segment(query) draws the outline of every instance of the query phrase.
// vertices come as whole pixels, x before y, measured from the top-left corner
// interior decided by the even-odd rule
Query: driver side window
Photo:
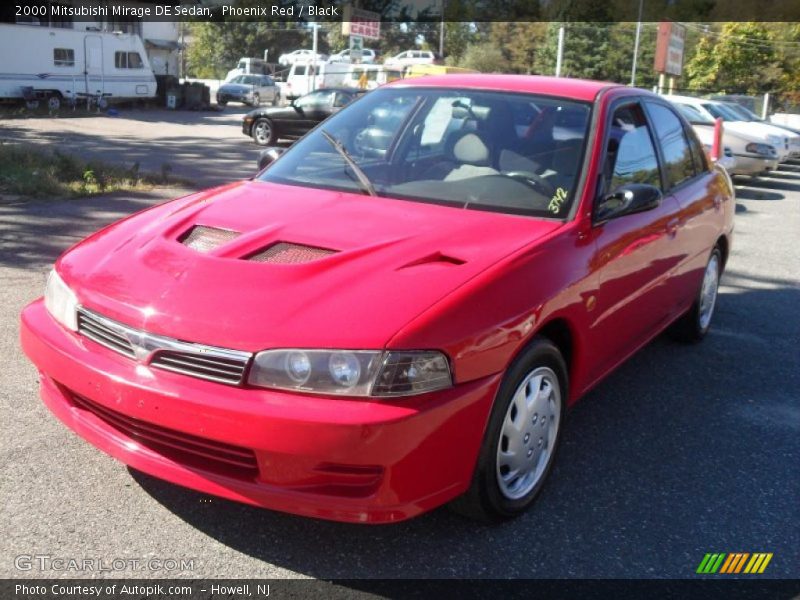
[[[604,167],[605,195],[623,185],[633,183],[649,184],[661,189],[661,180],[657,157],[650,132],[642,108],[637,104],[617,108],[613,116],[606,150]]]
[[[297,102],[297,106],[301,108],[324,107],[332,104],[334,92],[330,91],[324,91],[309,94],[300,98]]]

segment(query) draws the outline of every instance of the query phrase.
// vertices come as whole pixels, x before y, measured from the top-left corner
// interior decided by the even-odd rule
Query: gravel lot
[[[800,286],[800,165],[738,190],[736,235],[712,333],[701,346],[682,346],[662,337],[653,342],[586,397],[567,419],[561,455],[547,487],[535,509],[516,521],[493,527],[477,525],[443,510],[394,526],[362,527],[304,519],[243,506],[192,492],[132,471],[85,443],[49,414],[38,398],[36,373],[17,345],[19,311],[41,293],[49,265],[64,248],[103,224],[179,192],[172,191],[79,200],[0,205],[0,352],[6,367],[0,371],[0,470],[0,532],[0,577],[98,575],[16,570],[13,558],[26,553],[69,558],[193,558],[194,571],[121,572],[116,575],[219,577],[691,577],[705,552],[774,552],[766,577],[800,578],[800,370],[798,366]],[[142,165],[169,159],[175,175],[188,176],[199,186],[252,174],[257,149],[239,133],[233,111],[222,113],[177,114],[186,122],[166,123],[158,113],[115,119],[113,135],[105,138],[109,118],[59,119],[57,131],[46,118],[0,122],[0,134],[67,145],[77,151],[141,157]]]

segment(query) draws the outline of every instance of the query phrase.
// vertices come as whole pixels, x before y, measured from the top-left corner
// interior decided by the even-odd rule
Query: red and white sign
[[[351,35],[371,39],[379,39],[381,22],[379,13],[354,8],[347,6],[344,11],[343,20],[342,34],[346,36]]]
[[[680,76],[682,72],[686,31],[685,27],[676,23],[670,22],[660,22],[658,28],[658,34],[654,68],[656,72],[674,76]]]

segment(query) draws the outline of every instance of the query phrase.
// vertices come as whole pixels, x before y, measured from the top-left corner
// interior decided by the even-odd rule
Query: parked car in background
[[[419,50],[408,50],[386,59],[384,63],[387,67],[398,67],[403,68],[411,65],[426,64],[435,64],[438,60],[436,55],[433,51]]]
[[[788,138],[790,156],[794,158],[800,156],[800,131],[787,126],[774,123],[765,120],[759,117],[754,113],[745,107],[735,103],[729,102],[724,104],[732,111],[741,117],[741,121],[756,123],[761,123],[784,131]]]
[[[280,103],[280,90],[272,78],[266,75],[240,75],[235,77],[229,82],[221,85],[217,92],[217,104],[224,106],[229,102],[239,102],[253,106],[258,106],[263,102],[268,102],[275,106]]]
[[[778,162],[784,162],[790,158],[789,139],[787,132],[769,124],[742,121],[740,116],[723,103],[706,99],[684,96],[677,96],[669,95],[668,100],[674,103],[693,106],[710,119],[722,118],[728,131],[758,138],[761,142],[771,145],[776,149]]]
[[[687,341],[699,341],[709,331],[731,242],[735,201],[726,171],[709,162],[685,120],[665,99],[634,87],[562,78],[499,75],[444,75],[391,83],[363,96],[296,143],[255,178],[192,194],[132,215],[73,246],[57,260],[41,297],[23,309],[20,331],[22,348],[38,369],[41,395],[49,410],[84,439],[139,471],[206,493],[276,510],[353,523],[397,523],[452,501],[454,509],[480,519],[497,521],[521,515],[541,493],[556,458],[568,407],[667,327]],[[383,155],[359,156],[356,138],[383,118],[401,121]],[[672,437],[674,425],[665,418],[636,433],[620,425],[620,435]],[[622,413],[636,412],[639,399],[618,383]],[[653,376],[652,385],[669,397],[672,385]],[[78,477],[71,462],[58,465],[64,475]],[[620,466],[614,478],[641,476]],[[592,502],[577,492],[563,501]],[[582,452],[603,451],[587,443]],[[573,438],[572,456],[583,440]]]
[[[288,66],[300,61],[304,62],[317,61],[322,62],[328,59],[327,55],[319,53],[315,54],[313,50],[305,49],[299,49],[294,51],[280,55],[278,61],[280,65]]]
[[[765,142],[763,136],[750,136],[730,131],[725,122],[723,128],[723,157],[719,160],[731,175],[754,176],[778,169],[778,156],[774,146]],[[713,145],[715,122],[706,112],[691,104],[675,103],[677,108],[690,123],[708,152]]]
[[[364,91],[348,88],[325,88],[307,94],[284,107],[255,110],[244,116],[242,124],[242,132],[261,146],[273,145],[279,138],[288,139],[298,139],[318,124],[350,103]]]
[[[351,53],[350,49],[346,49],[338,53],[331,55],[328,59],[328,63],[351,63]],[[374,49],[363,48],[361,52],[361,57],[360,62],[364,64],[372,64],[376,62],[377,55]]]

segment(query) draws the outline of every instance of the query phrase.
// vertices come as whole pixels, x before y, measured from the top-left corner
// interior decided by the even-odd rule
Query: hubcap
[[[256,125],[256,136],[259,142],[265,144],[269,141],[271,133],[271,129],[268,123],[262,121]]]
[[[507,499],[516,500],[528,494],[542,478],[552,457],[559,429],[561,406],[560,386],[556,375],[549,367],[539,367],[527,375],[514,393],[503,422],[497,450],[496,465],[497,480],[502,493]]]
[[[50,96],[48,99],[48,108],[51,110],[57,110],[61,107],[60,106],[61,103],[59,98],[55,96]]]
[[[702,330],[707,329],[712,318],[717,296],[719,279],[719,263],[718,256],[715,252],[712,256],[706,268],[701,289],[700,297],[699,318],[699,324]]]

